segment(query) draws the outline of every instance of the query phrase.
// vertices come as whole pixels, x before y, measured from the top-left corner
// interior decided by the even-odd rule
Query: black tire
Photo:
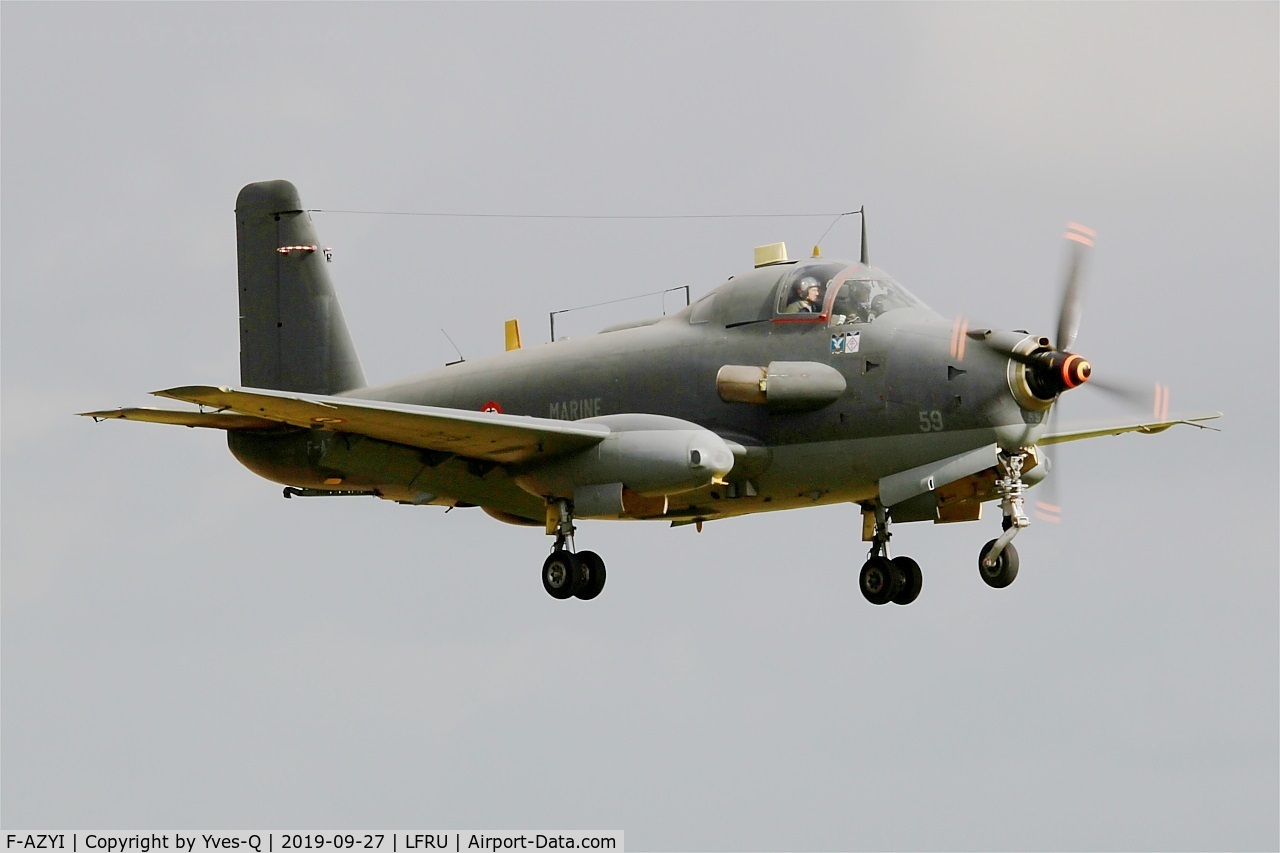
[[[556,550],[547,558],[542,568],[542,580],[545,590],[554,598],[563,600],[572,597],[577,589],[582,586],[583,574],[580,564],[574,554],[566,550]]]
[[[892,564],[904,575],[904,582],[902,587],[892,600],[896,605],[906,605],[915,601],[919,596],[922,586],[922,572],[917,562],[910,557],[901,556],[891,559]]]
[[[584,575],[584,581],[581,588],[573,594],[581,600],[591,600],[598,596],[604,587],[606,578],[605,562],[593,551],[582,551],[575,555]]]
[[[1017,577],[1019,566],[1019,560],[1017,552],[1012,543],[1007,544],[1002,551],[994,567],[987,567],[984,562],[987,555],[994,547],[996,540],[992,539],[981,549],[978,560],[979,571],[984,581],[993,588],[1004,588],[1010,585]]]
[[[859,585],[863,595],[871,604],[882,605],[890,602],[906,583],[903,574],[889,559],[876,555],[867,560],[860,572]]]

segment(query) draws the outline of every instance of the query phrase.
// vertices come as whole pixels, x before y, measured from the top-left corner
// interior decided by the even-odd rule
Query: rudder
[[[365,378],[326,267],[326,258],[309,214],[303,210],[296,187],[286,180],[251,183],[240,191],[236,204],[242,384],[251,387],[321,394],[334,394],[366,386]]]

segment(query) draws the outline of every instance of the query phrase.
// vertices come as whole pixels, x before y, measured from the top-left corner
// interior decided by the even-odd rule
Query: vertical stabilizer
[[[328,273],[326,251],[320,244],[311,218],[303,209],[295,186],[285,180],[248,184],[240,192],[236,203],[242,384],[251,387],[332,395],[367,385]]]

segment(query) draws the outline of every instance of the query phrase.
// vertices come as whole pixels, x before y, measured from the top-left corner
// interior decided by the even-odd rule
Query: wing
[[[78,413],[97,420],[116,419],[194,427],[212,428],[227,430],[279,428],[279,422],[251,416],[227,412],[177,411],[140,407]]]
[[[1214,429],[1202,425],[1202,422],[1220,418],[1222,413],[1212,413],[1169,420],[1154,420],[1123,424],[1073,429],[1046,435],[1036,443],[1041,446],[1091,438],[1134,432],[1153,434],[1162,432],[1175,425],[1183,424],[1204,429]]]
[[[927,492],[936,490],[981,473],[992,471],[999,446],[992,444],[884,477],[879,481],[879,495],[886,506],[896,506]],[[1130,432],[1149,434],[1162,432],[1177,424],[1185,424],[1207,429],[1201,422],[1219,418],[1220,412],[1171,420],[1158,420],[1075,429],[1046,435],[1036,443],[1040,446]]]
[[[498,463],[515,463],[582,450],[601,442],[611,432],[605,425],[359,399],[257,389],[202,386],[187,386],[153,392],[159,396],[216,408],[221,415],[226,410],[261,421],[353,433],[400,444]]]

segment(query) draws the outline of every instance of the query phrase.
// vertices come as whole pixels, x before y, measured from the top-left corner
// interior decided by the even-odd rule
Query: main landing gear
[[[888,515],[885,508],[877,505],[875,509],[875,528],[870,555],[859,575],[859,585],[863,595],[871,604],[882,605],[891,602],[901,605],[911,604],[918,597],[922,587],[922,575],[918,563],[911,558],[903,556],[889,558],[887,545],[890,538]]]
[[[563,600],[573,597],[583,600],[590,600],[598,596],[604,587],[606,576],[604,561],[592,551],[574,552],[573,539],[574,529],[572,512],[567,501],[557,501],[558,519],[554,530],[555,542],[551,555],[545,561],[542,568],[542,581],[545,590],[554,598]]]

